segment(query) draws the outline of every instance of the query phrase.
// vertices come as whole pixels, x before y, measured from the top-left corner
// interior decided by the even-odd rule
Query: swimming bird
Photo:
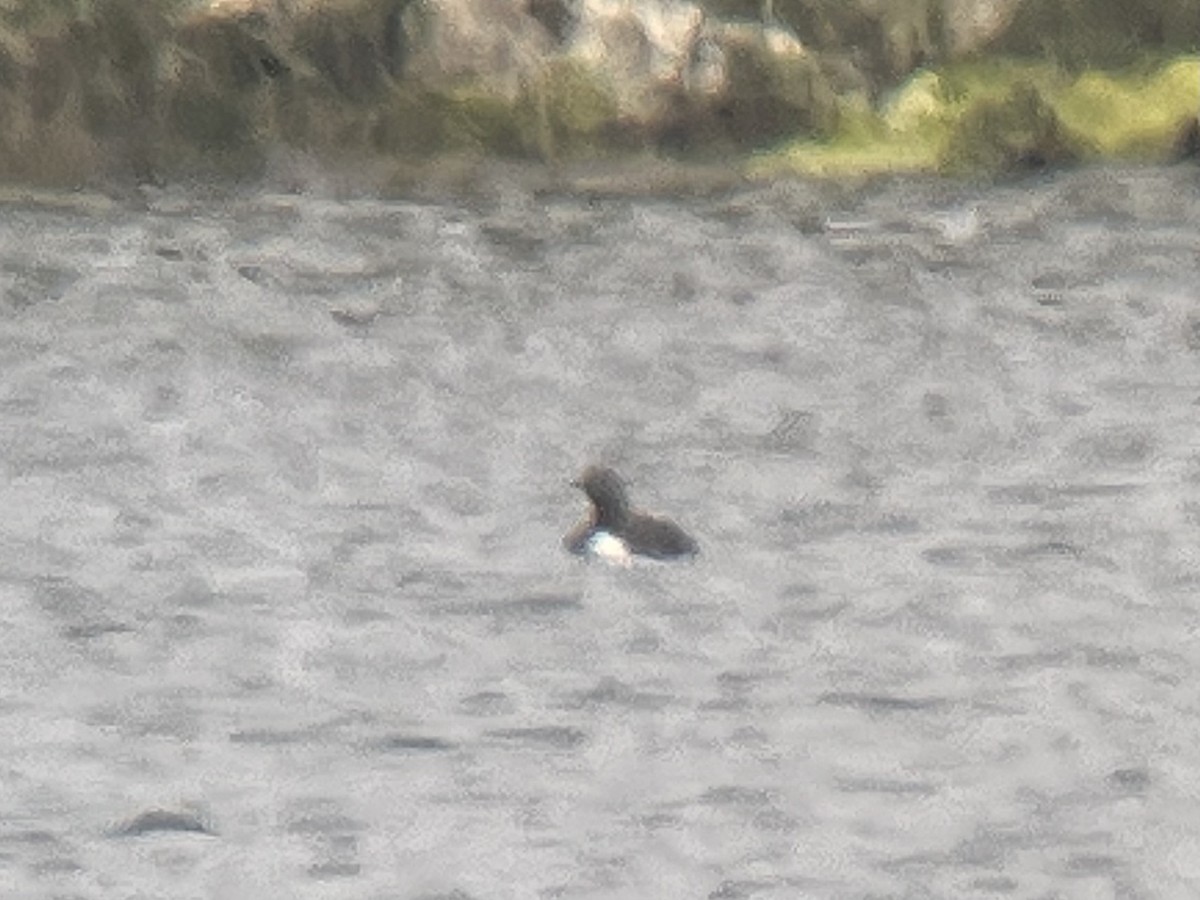
[[[593,507],[589,515],[564,537],[563,544],[568,551],[577,555],[594,555],[616,564],[628,566],[633,555],[663,560],[694,556],[699,550],[697,543],[676,523],[666,518],[639,511],[630,507],[624,482],[612,468],[591,465],[571,484],[585,492]]]

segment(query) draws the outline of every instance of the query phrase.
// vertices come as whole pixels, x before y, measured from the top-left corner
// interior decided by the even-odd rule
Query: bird
[[[623,480],[612,468],[591,464],[571,484],[584,492],[592,503],[591,513],[563,538],[564,549],[575,555],[596,557],[621,566],[629,566],[634,555],[660,560],[694,557],[699,551],[697,542],[672,520],[631,508]]]

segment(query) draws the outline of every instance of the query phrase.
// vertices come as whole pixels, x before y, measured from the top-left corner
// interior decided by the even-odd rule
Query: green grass
[[[843,101],[836,130],[826,139],[794,141],[755,158],[749,166],[752,176],[799,174],[826,177],[863,177],[892,172],[934,172],[955,173],[1004,171],[1030,164],[1090,160],[1159,161],[1169,159],[1185,126],[1200,113],[1200,56],[1186,56],[1116,72],[1090,71],[1071,76],[1047,63],[996,60],[952,65],[941,71],[919,71],[874,109],[859,101]]]
[[[1200,114],[1200,55],[1176,59],[1150,72],[1128,72],[1120,74],[1088,72],[1076,79],[1056,101],[1059,116],[1065,125],[1089,137],[1103,157],[1158,160],[1166,156],[1189,118]]]

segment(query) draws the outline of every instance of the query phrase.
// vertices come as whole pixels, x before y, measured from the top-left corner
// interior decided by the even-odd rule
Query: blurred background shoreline
[[[1096,162],[1163,163],[1195,156],[1200,102],[1200,0],[1052,3],[1047,0],[920,0],[883,4],[862,0],[386,0],[3,0],[0,20],[0,184],[56,188],[132,184],[264,182],[280,189],[328,180],[356,191],[401,195],[430,186],[450,190],[502,175],[553,188],[674,192],[726,187],[739,181],[799,174],[848,179],[898,172],[972,177]]]

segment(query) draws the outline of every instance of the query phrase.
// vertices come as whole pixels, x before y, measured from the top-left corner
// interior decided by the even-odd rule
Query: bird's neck
[[[594,522],[596,527],[610,529],[619,528],[624,525],[628,517],[628,510],[624,504],[604,504],[596,503],[594,510]]]

